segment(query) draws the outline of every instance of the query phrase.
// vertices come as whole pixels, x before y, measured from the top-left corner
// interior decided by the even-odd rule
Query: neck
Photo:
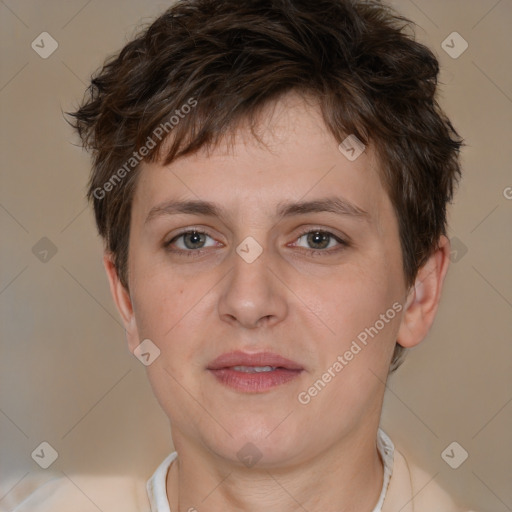
[[[383,465],[376,446],[376,430],[369,432],[359,429],[322,453],[309,458],[303,458],[298,464],[268,468],[244,468],[232,462],[195,449],[191,444],[175,442],[179,456],[171,466],[167,478],[167,491],[171,512],[193,512],[204,509],[214,512],[233,510],[248,512],[294,512],[299,509],[312,511],[325,510],[335,510],[339,512],[371,512],[378,500],[383,484]]]

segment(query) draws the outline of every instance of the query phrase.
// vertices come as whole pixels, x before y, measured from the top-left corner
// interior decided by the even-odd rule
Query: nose
[[[233,254],[233,268],[223,283],[224,287],[219,297],[218,308],[219,315],[223,321],[250,329],[259,327],[276,325],[286,317],[288,310],[288,305],[286,299],[286,290],[281,281],[274,276],[278,271],[275,262],[270,266],[270,258],[268,252],[264,250],[256,260],[249,263],[237,254]]]

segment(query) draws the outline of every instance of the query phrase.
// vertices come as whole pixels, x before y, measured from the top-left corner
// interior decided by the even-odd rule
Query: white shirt
[[[166,487],[167,475],[172,463],[177,457],[177,452],[173,452],[166,457],[148,481],[146,486],[151,508],[151,512],[171,512],[167,496]],[[378,500],[372,512],[382,512],[382,508],[386,495],[390,479],[392,474],[395,448],[393,443],[384,431],[378,428],[377,447],[383,461],[384,471],[383,486]]]

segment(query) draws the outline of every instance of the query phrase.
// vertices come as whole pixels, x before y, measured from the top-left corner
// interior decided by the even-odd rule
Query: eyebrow
[[[310,201],[288,202],[279,203],[276,212],[277,217],[281,219],[292,216],[327,212],[363,220],[370,222],[370,216],[368,212],[347,200],[340,197],[328,197]],[[147,223],[158,217],[165,215],[185,214],[211,216],[220,218],[224,216],[224,209],[211,202],[200,200],[189,200],[183,201],[175,200],[171,200],[153,207],[150,211],[145,221]]]

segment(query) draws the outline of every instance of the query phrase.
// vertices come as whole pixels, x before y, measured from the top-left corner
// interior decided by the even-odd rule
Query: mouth
[[[279,367],[263,366],[259,366],[255,367],[249,366],[235,366],[230,368],[234,369],[233,370],[241,372],[250,373],[256,373],[272,371],[276,370]]]
[[[237,391],[252,393],[263,392],[285,384],[298,377],[304,369],[300,364],[273,353],[265,352],[251,354],[238,351],[222,355],[210,363],[207,368],[221,384]]]

